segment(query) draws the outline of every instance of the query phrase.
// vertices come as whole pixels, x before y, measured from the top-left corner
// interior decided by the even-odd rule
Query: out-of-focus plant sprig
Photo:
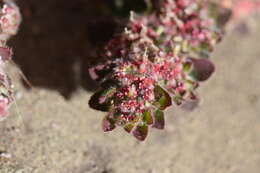
[[[1,0],[0,3],[0,120],[1,120],[7,117],[8,113],[8,109],[11,104],[13,101],[13,87],[10,79],[6,73],[4,68],[6,63],[12,58],[12,51],[6,44],[6,43],[9,38],[17,33],[21,21],[21,17],[20,12],[18,8],[14,2],[10,0]]]

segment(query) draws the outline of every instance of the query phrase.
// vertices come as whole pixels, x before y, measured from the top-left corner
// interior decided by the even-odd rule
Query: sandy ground
[[[165,131],[152,130],[144,143],[138,142],[132,137],[125,133],[122,129],[118,129],[111,133],[105,134],[101,131],[100,123],[104,114],[88,108],[87,102],[91,94],[80,87],[73,93],[71,99],[67,100],[56,90],[36,87],[31,90],[25,89],[20,80],[20,76],[16,66],[10,65],[9,70],[17,89],[17,105],[13,105],[10,111],[10,118],[0,123],[0,155],[6,155],[11,158],[0,157],[0,173],[259,173],[260,169],[260,65],[259,57],[260,53],[259,45],[260,39],[260,26],[259,17],[254,19],[246,20],[247,30],[243,24],[237,29],[229,30],[224,40],[216,49],[213,55],[217,70],[214,76],[200,87],[199,91],[202,101],[199,107],[191,112],[182,111],[178,107],[174,107],[167,111],[167,123]]]

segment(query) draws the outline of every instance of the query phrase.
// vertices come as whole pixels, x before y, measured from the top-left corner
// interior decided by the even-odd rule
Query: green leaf
[[[192,65],[192,63],[191,62],[187,62],[185,63],[184,63],[183,67],[183,71],[187,73],[190,72]]]
[[[153,121],[151,113],[149,110],[146,110],[143,114],[143,121],[147,123],[149,125],[153,124]]]
[[[177,93],[174,97],[173,95],[173,100],[176,105],[181,105],[183,100],[182,96],[178,94]]]
[[[165,124],[164,113],[163,111],[162,113],[162,111],[158,109],[158,110],[155,111],[154,116],[154,122],[153,127],[159,129],[164,129]]]
[[[100,98],[102,95],[102,91],[98,91],[100,92],[97,92],[93,95],[91,97],[88,103],[91,108],[101,111],[108,112],[111,105],[109,103],[105,102],[101,104],[99,102]]]
[[[134,131],[133,132],[134,137],[139,140],[142,141],[144,141],[148,134],[148,127],[147,125],[143,123],[144,124],[141,124],[137,125]]]
[[[171,97],[169,95],[164,89],[157,85],[156,85],[154,89],[155,96],[155,100],[156,100],[154,103],[155,106],[160,109],[163,110],[172,105]]]
[[[116,90],[117,89],[113,87],[109,87],[106,89],[101,89],[101,90],[97,92],[92,95],[89,101],[89,106],[94,109],[106,112],[108,112],[112,104],[111,100],[112,102],[111,96],[112,98],[113,94]]]
[[[116,128],[115,121],[107,116],[103,119],[102,126],[102,128],[104,132],[112,131],[112,130]]]
[[[207,49],[203,49],[201,48],[199,55],[201,57],[206,59],[210,57],[210,51]]]
[[[89,106],[94,109],[101,111],[108,112],[110,108],[112,105],[112,97],[116,90],[118,86],[117,82],[113,80],[107,80],[101,84],[101,89],[92,95],[89,101]]]
[[[105,89],[107,89],[113,87],[115,88],[119,86],[117,81],[113,80],[109,79],[111,80],[107,80],[102,83],[101,82],[101,87]]]
[[[134,127],[134,124],[130,123],[128,125],[127,123],[124,127],[124,130],[129,133],[131,132]]]

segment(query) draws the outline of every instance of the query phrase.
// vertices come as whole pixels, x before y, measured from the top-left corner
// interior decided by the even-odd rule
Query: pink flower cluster
[[[208,57],[210,52],[212,51],[215,44],[220,41],[222,35],[222,31],[217,25],[216,21],[213,17],[214,14],[209,9],[212,5],[206,0],[163,0],[160,7],[158,12],[148,16],[143,15],[139,16],[133,14],[129,25],[133,31],[137,31],[141,29],[144,24],[147,28],[147,30],[144,34],[150,38],[154,40],[155,44],[159,47],[166,50],[170,47],[175,49],[175,54],[183,53]]]
[[[12,1],[8,0],[4,0],[3,3],[4,4],[0,9],[0,120],[4,119],[8,114],[7,110],[8,110],[9,107],[13,100],[13,87],[10,80],[5,71],[5,65],[10,59],[11,61],[12,54],[12,50],[6,46],[6,43],[9,38],[13,35],[15,35],[18,30],[19,25],[21,20],[21,18],[19,10],[15,4]]]
[[[172,5],[174,2],[173,0],[169,0],[164,3],[165,15],[164,19],[162,21],[165,26],[167,26],[167,32],[172,31],[173,26],[175,29],[175,33],[172,34],[175,38],[185,40],[188,42],[188,47],[192,48],[196,48],[198,46],[207,45],[210,50],[214,48],[213,47],[220,39],[221,35],[221,31],[217,27],[214,19],[210,17],[209,5],[207,0],[202,0],[198,1],[194,0],[179,0],[175,1],[175,7]]]
[[[163,110],[170,106],[173,102],[177,105],[182,104],[185,100],[196,99],[194,91],[198,86],[198,82],[207,79],[214,70],[214,66],[207,60],[201,60],[189,57],[194,56],[199,57],[202,52],[210,52],[213,46],[220,38],[220,32],[215,30],[214,20],[209,16],[207,3],[203,1],[187,0],[163,0],[160,6],[160,10],[148,15],[136,15],[132,13],[128,26],[120,36],[111,40],[106,47],[106,52],[104,56],[107,60],[101,67],[100,65],[91,69],[93,78],[98,79],[99,73],[105,73],[105,77],[101,79],[103,83],[100,90],[93,95],[89,103],[91,107],[100,110],[109,112],[103,122],[103,131],[111,131],[117,126],[123,126],[127,132],[131,132],[139,140],[144,140],[148,133],[148,127],[151,126],[160,129],[164,129],[164,115]]]

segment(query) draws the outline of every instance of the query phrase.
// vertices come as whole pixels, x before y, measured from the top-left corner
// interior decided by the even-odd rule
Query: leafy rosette
[[[131,133],[139,140],[144,140],[148,133],[148,127],[150,126],[159,129],[163,129],[165,124],[164,111],[165,109],[173,104],[179,105],[184,101],[188,99],[196,99],[194,89],[198,86],[198,82],[195,79],[195,72],[192,72],[194,68],[193,62],[190,58],[182,57],[176,57],[171,53],[165,53],[159,49],[156,49],[152,43],[141,39],[132,40],[132,45],[127,51],[129,55],[125,58],[115,59],[102,68],[96,69],[97,74],[101,74],[102,70],[106,71],[106,76],[104,81],[101,85],[101,89],[90,98],[89,105],[93,108],[102,111],[108,112],[103,121],[103,131],[110,131],[114,129],[118,126],[122,126],[127,132]],[[129,32],[123,37],[128,37]],[[133,38],[130,35],[129,39]],[[107,72],[111,69],[110,73]]]
[[[134,137],[141,141],[145,140],[148,134],[149,127],[153,127],[159,129],[163,129],[165,125],[165,120],[164,113],[165,109],[174,104],[179,105],[191,100],[197,100],[198,98],[195,91],[201,81],[207,80],[215,70],[213,65],[208,59],[204,59],[212,49],[215,44],[220,38],[220,32],[214,28],[215,26],[214,21],[208,16],[207,9],[207,3],[202,3],[202,1],[186,0],[161,0],[159,10],[146,15],[136,15],[132,13],[129,23],[123,33],[109,42],[106,47],[102,58],[108,60],[104,63],[96,66],[90,69],[90,73],[93,79],[101,82],[101,88],[91,98],[89,102],[90,107],[102,111],[108,112],[103,121],[103,130],[107,132],[112,130],[119,126],[123,127],[127,132],[132,133]]]

